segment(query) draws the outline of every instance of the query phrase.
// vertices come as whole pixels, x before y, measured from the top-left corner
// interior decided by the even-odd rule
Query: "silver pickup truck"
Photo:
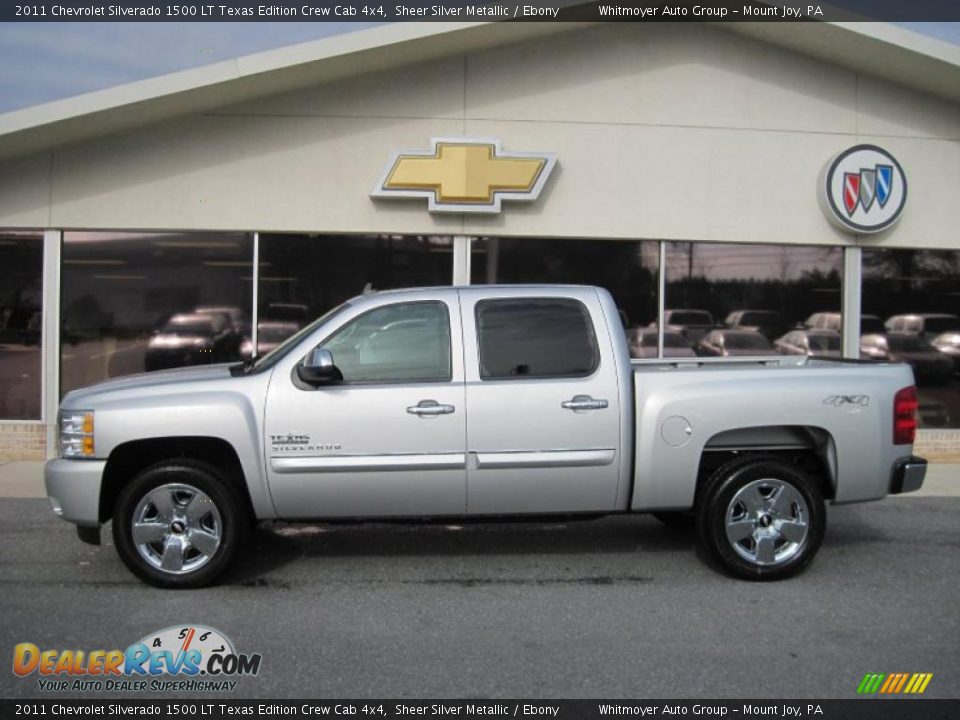
[[[796,574],[813,560],[825,532],[825,504],[869,501],[921,487],[927,463],[911,454],[917,423],[914,381],[908,365],[792,358],[631,361],[614,300],[600,288],[548,285],[449,287],[380,292],[357,297],[329,312],[265,356],[237,365],[217,365],[130,376],[72,392],[64,398],[59,417],[59,456],[45,465],[46,489],[55,514],[77,525],[81,540],[99,542],[99,526],[111,519],[115,547],[130,570],[150,584],[172,588],[208,585],[237,557],[254,522],[273,519],[338,521],[455,518],[564,518],[621,513],[653,513],[665,522],[696,523],[701,543],[720,566],[745,579],[778,579]]]

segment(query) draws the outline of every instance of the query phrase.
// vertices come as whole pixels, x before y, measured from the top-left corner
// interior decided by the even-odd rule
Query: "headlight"
[[[94,411],[61,411],[59,418],[59,444],[60,456],[66,458],[72,458],[94,457],[95,452],[94,435]]]

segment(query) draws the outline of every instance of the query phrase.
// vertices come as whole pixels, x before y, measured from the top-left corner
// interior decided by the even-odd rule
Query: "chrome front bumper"
[[[924,480],[928,462],[923,458],[912,456],[906,458],[902,458],[895,463],[893,470],[890,487],[890,494],[898,494],[912,492],[921,488]]]
[[[101,482],[106,463],[106,460],[75,460],[55,459],[47,462],[44,467],[44,477],[47,494],[54,514],[79,526],[99,527],[99,506]]]

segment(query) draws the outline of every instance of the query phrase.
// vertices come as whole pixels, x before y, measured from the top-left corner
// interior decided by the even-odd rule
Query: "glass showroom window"
[[[862,304],[865,322],[861,330],[861,352],[863,357],[906,362],[912,366],[919,390],[919,415],[921,428],[960,428],[960,305],[960,252],[905,249],[864,249],[862,257]]]
[[[841,355],[840,320],[842,276],[842,249],[825,247],[671,242],[666,246],[666,334],[679,346],[671,354],[694,354],[705,356],[809,355],[836,356]]]
[[[656,357],[657,349],[656,337],[658,242],[507,238],[481,238],[472,242],[471,263],[471,282],[475,284],[498,283],[569,283],[599,285],[611,292],[619,308],[622,324],[630,339],[631,353],[636,357]]]
[[[62,257],[61,304],[61,389],[62,393],[109,378],[156,369],[238,360],[249,346],[252,299],[252,234],[88,232],[65,232]]]
[[[409,287],[447,285],[451,284],[453,268],[452,239],[448,236],[347,236],[260,234],[260,255],[258,307],[258,354],[265,354],[305,324],[343,302],[368,290],[380,290]]]
[[[0,420],[38,420],[41,416],[41,355],[42,275],[43,242],[41,233],[0,231]]]

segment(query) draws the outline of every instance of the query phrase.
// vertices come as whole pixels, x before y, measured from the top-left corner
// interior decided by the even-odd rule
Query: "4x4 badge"
[[[865,407],[869,405],[869,395],[831,395],[824,400],[822,404],[838,407],[848,404]]]

